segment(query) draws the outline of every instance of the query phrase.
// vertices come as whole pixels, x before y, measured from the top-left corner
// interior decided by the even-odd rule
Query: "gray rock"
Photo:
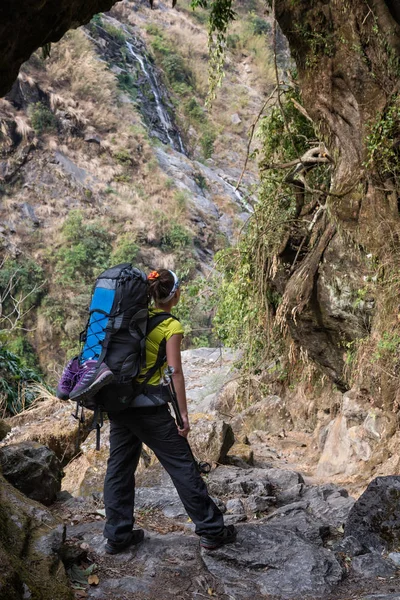
[[[378,577],[389,577],[394,575],[396,571],[396,566],[390,561],[385,560],[379,553],[373,552],[363,555],[355,556],[352,561],[352,569],[358,574],[367,579]]]
[[[40,221],[37,217],[35,213],[34,209],[29,203],[25,202],[22,205],[22,210],[25,217],[31,220],[34,226],[37,227],[40,225]]]
[[[394,594],[373,594],[370,596],[364,596],[360,597],[360,600],[400,600],[400,594],[396,593]]]
[[[36,442],[21,442],[0,448],[0,463],[4,477],[19,490],[27,496],[44,504],[49,505],[56,500],[57,494],[61,488],[62,471],[61,464],[54,452]]]
[[[305,488],[302,495],[302,500],[308,501],[308,510],[317,518],[329,525],[336,528],[344,524],[346,521],[355,501],[353,498],[348,496],[348,492],[343,488],[338,487],[333,484],[326,484],[321,486],[310,486]]]
[[[252,494],[247,497],[245,501],[247,510],[253,513],[261,512],[265,512],[272,506],[276,503],[276,498],[273,496],[261,496],[256,494]]]
[[[282,514],[277,511],[267,517],[266,521],[280,527],[283,530],[292,531],[304,539],[318,546],[322,546],[323,541],[329,533],[329,528],[320,521],[316,520],[301,508],[299,508],[292,511],[288,514]]]
[[[242,122],[238,113],[235,113],[231,115],[231,120],[232,124],[236,125],[241,123]]]
[[[227,525],[239,523],[246,521],[247,521],[247,515],[244,513],[241,513],[237,514],[225,514],[224,517],[224,524]]]
[[[276,494],[277,505],[282,505],[289,504],[298,500],[300,500],[304,488],[304,484],[300,483],[283,490]]]
[[[202,552],[203,560],[208,569],[223,585],[226,593],[236,599],[261,598],[276,595],[284,599],[298,598],[302,595],[323,595],[329,593],[334,585],[339,583],[343,575],[342,569],[332,553],[322,548],[318,548],[291,531],[284,530],[275,524],[259,524],[238,527],[238,538],[235,544],[224,546],[211,553]]]
[[[371,596],[363,596],[359,599],[361,600],[400,600],[400,594],[374,594]]]
[[[88,143],[92,143],[100,145],[101,143],[101,137],[93,133],[89,133],[88,131],[84,137],[84,141]]]
[[[398,568],[400,565],[400,553],[398,552],[391,552],[392,553],[389,553],[388,557]]]
[[[231,499],[226,502],[226,509],[228,513],[237,515],[246,513],[245,512],[244,507],[242,500],[238,498],[233,498],[235,499]]]
[[[296,485],[304,483],[303,477],[298,473],[294,471],[287,470],[275,468],[268,468],[263,470],[271,484],[276,488],[275,492],[289,489]]]
[[[400,476],[377,477],[370,483],[365,491],[355,503],[351,510],[345,525],[345,534],[353,536],[368,548],[380,552],[384,550],[394,551],[400,546]]]
[[[224,515],[225,511],[226,513],[227,508],[225,504],[221,499],[214,497],[212,497],[212,499],[216,505]]]
[[[59,556],[63,543],[64,545],[66,534],[66,526],[61,524],[56,527],[40,537],[35,541],[34,547],[36,551],[46,556],[50,556],[55,554]]]
[[[136,488],[135,495],[135,510],[143,510],[155,508],[160,509],[164,515],[170,518],[187,518],[187,514],[175,488],[170,488],[147,487],[145,488]]]
[[[366,548],[361,544],[359,540],[358,540],[352,536],[347,536],[332,546],[332,550],[337,553],[343,553],[351,557],[363,554],[366,552]]]
[[[252,468],[245,470],[235,467],[220,467],[210,474],[208,482],[208,487],[212,494],[217,496],[232,495],[239,497],[246,497],[255,494],[266,496],[273,496],[273,488],[268,478],[267,471],[260,469]]]

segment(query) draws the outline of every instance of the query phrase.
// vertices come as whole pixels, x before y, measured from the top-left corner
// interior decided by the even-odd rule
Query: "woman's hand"
[[[186,415],[182,415],[183,426],[182,428],[178,427],[178,429],[179,435],[180,435],[185,438],[187,438],[190,428],[189,421],[187,413]]]

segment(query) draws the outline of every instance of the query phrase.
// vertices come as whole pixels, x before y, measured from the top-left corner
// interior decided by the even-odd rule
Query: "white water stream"
[[[133,46],[133,44],[127,41],[126,45],[131,56],[138,62],[143,73],[150,86],[155,99],[156,111],[163,130],[171,146],[180,152],[185,154],[184,148],[180,134],[174,126],[160,94],[157,79],[150,66],[151,65],[147,65],[143,57]],[[172,130],[175,134],[176,140],[170,135]]]

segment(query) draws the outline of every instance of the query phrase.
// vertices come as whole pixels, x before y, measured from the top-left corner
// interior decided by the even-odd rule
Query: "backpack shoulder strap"
[[[136,390],[136,395],[142,393],[145,387],[148,382],[161,366],[165,363],[166,359],[166,341],[164,338],[160,343],[156,361],[154,365],[148,370],[144,379],[143,382],[141,382]],[[158,313],[149,318],[147,331],[147,335],[153,331],[159,324],[168,319],[172,318],[178,321],[178,319],[171,314],[167,312],[161,312],[163,313]]]
[[[152,316],[148,318],[147,334],[145,335],[149,335],[159,324],[168,319],[171,318],[178,321],[176,317],[171,314],[167,312],[160,312],[162,313],[157,313]]]

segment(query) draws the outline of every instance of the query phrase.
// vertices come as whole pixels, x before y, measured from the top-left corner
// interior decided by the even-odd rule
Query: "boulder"
[[[345,525],[345,536],[352,536],[370,550],[379,552],[385,551],[396,551],[400,545],[400,476],[389,476],[375,478],[368,486],[365,491],[355,503],[350,512]]]
[[[57,521],[50,512],[41,505],[25,497],[0,476],[0,597],[9,600],[19,600],[23,598],[40,598],[40,600],[73,600],[73,594],[66,576],[63,564],[59,556],[61,548],[65,538],[65,527]]]
[[[396,567],[391,560],[386,560],[378,553],[372,552],[367,554],[355,556],[352,561],[351,565],[353,571],[359,575],[364,579],[370,579],[378,577],[383,578],[388,578],[395,575],[396,571]]]
[[[390,451],[386,448],[397,428],[397,416],[392,412],[386,411],[371,405],[370,400],[356,390],[350,390],[343,395],[340,413],[320,431],[320,440],[321,454],[316,472],[317,476],[327,478],[336,475],[352,476],[360,473],[360,469],[369,470],[368,463],[373,465],[380,464],[390,456]],[[383,440],[387,444],[382,444]]]
[[[6,420],[11,429],[6,441],[7,444],[28,441],[36,441],[52,450],[64,465],[68,462],[79,452],[78,441],[78,421],[71,416],[75,409],[75,403],[62,401],[54,397],[39,403],[33,408]],[[81,425],[79,433],[80,442],[88,435],[90,423],[88,418],[85,425]]]
[[[253,450],[250,445],[244,443],[236,442],[230,449],[228,455],[225,460],[227,464],[237,464],[237,466],[241,466],[254,465],[254,454]]]
[[[279,396],[271,395],[252,405],[237,415],[231,422],[232,428],[235,434],[238,434],[239,432],[250,433],[256,430],[262,430],[272,434],[277,434],[282,432],[282,430],[291,430],[293,426],[292,420],[285,403]]]
[[[296,598],[307,596],[323,596],[329,594],[332,588],[341,581],[343,574],[342,568],[332,553],[323,548],[314,545],[295,532],[283,529],[279,524],[267,524],[238,525],[238,538],[235,544],[224,546],[210,553],[202,551],[202,558],[208,570],[224,588],[225,593],[236,600],[253,598],[267,598],[273,595],[283,599]]]
[[[253,494],[264,496],[272,496],[273,488],[266,471],[262,469],[251,468],[246,470],[236,467],[229,467],[221,466],[210,473],[207,484],[211,494],[217,496],[233,496],[241,498],[245,498]]]
[[[17,444],[11,444],[0,449],[0,463],[3,475],[10,483],[27,496],[48,506],[55,501],[57,494],[61,488],[61,479],[63,474],[60,462],[54,452],[36,442],[22,442]]]
[[[234,373],[234,365],[240,355],[227,349],[215,348],[198,348],[182,352],[182,362],[185,375],[186,390],[189,412],[208,412],[215,409],[218,402],[219,395],[224,392],[225,386]]]
[[[96,450],[96,431],[91,431],[80,447],[81,451],[80,455],[73,459],[65,468],[65,476],[62,482],[62,489],[76,496],[88,497],[93,493],[99,493],[103,491],[104,479],[106,471],[110,447],[109,437],[110,431],[110,423],[106,421],[101,429],[100,442],[100,450]],[[136,473],[139,474],[147,467],[150,462],[151,451],[142,450],[142,455]]]
[[[234,443],[234,437],[232,429],[230,425],[212,415],[203,413],[196,413],[190,416],[191,428],[191,432],[189,436],[189,440],[193,451],[196,456],[203,461],[223,463],[228,452]]]

